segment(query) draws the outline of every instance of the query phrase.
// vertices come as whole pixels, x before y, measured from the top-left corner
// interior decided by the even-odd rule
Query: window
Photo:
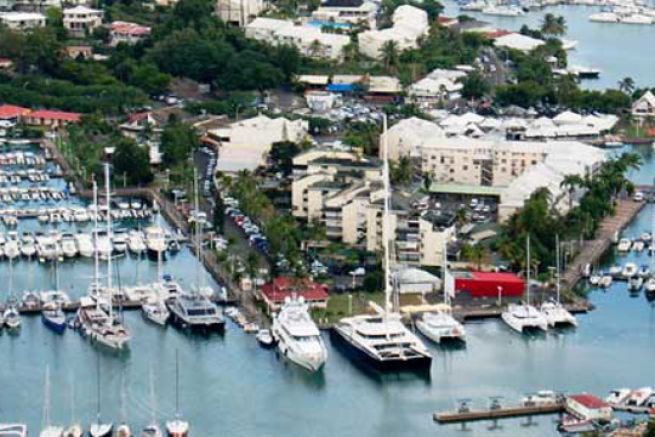
[[[465,165],[462,167],[463,171],[467,171],[468,170],[468,166],[466,165]]]

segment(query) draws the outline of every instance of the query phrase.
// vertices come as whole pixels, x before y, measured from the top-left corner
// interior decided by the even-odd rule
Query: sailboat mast
[[[530,235],[528,234],[526,241],[527,264],[526,269],[526,277],[527,299],[527,305],[530,305],[530,271],[531,267],[530,262],[531,261],[530,256]]]
[[[176,348],[176,402],[176,408],[175,412],[176,418],[179,418],[180,414],[179,413],[179,352]]]
[[[159,250],[157,250],[157,282],[162,281],[162,252]],[[160,227],[160,213],[158,210],[157,215],[157,222],[156,224],[158,229],[162,229]]]
[[[383,113],[383,172],[384,194],[383,225],[384,274],[385,286],[385,313],[389,314],[391,305],[390,298],[390,268],[389,245],[390,234],[389,223],[389,219],[390,201],[391,193],[389,175],[389,161],[387,135],[387,116]]]
[[[44,427],[48,427],[50,424],[50,382],[49,369],[49,365],[46,365],[45,380],[45,393],[44,398],[43,415]]]
[[[200,226],[199,213],[198,183],[197,170],[195,166],[193,171],[194,177],[193,185],[194,189],[194,202],[195,214],[194,227],[195,241],[197,262],[195,264],[196,283],[195,287],[197,292],[199,292],[200,282],[200,266],[201,260],[200,239],[200,235],[199,228]]]
[[[448,288],[448,284],[447,261],[447,241],[444,237],[443,250],[443,277],[442,284],[443,282],[444,303],[450,306],[450,291]]]
[[[560,291],[561,293],[560,284],[560,251],[559,234],[556,234],[556,283],[557,299],[557,303],[560,303]]]
[[[110,243],[109,248],[110,248],[107,260],[107,287],[109,295],[109,314],[110,320],[113,320],[113,300],[112,277],[112,230],[111,207],[110,179],[110,174],[109,163],[105,163],[105,185],[106,191],[107,213],[107,237]]]
[[[97,398],[97,423],[100,424],[101,422],[101,416],[100,409],[101,411],[100,402],[100,363],[99,354],[96,354],[96,362],[97,384],[97,388],[96,392]]]
[[[94,221],[94,262],[94,286],[98,292],[99,290],[99,263],[98,240],[98,216],[99,212],[98,195],[98,189],[96,181],[94,177],[93,182],[93,196],[95,208]],[[97,298],[96,303],[100,302]]]

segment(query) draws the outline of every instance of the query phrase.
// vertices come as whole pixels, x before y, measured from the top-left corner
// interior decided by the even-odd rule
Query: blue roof
[[[326,87],[328,91],[337,92],[351,92],[355,90],[354,84],[330,84]]]

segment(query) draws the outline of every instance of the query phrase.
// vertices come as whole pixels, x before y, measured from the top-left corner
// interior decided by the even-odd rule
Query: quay
[[[617,201],[614,215],[607,217],[603,220],[596,234],[596,238],[586,242],[581,252],[578,254],[562,276],[562,285],[572,290],[581,279],[583,275],[583,270],[586,265],[594,265],[609,249],[616,234],[619,233],[633,220],[646,204],[645,202],[636,202],[630,199],[621,199]]]
[[[544,405],[518,406],[504,407],[498,406],[481,410],[471,410],[464,408],[459,411],[440,412],[434,413],[433,420],[441,424],[456,423],[485,420],[492,420],[522,417],[540,415],[561,414],[565,412],[565,406],[563,402],[558,402]]]
[[[453,315],[456,319],[461,321],[486,319],[491,318],[500,318],[505,309],[504,307],[492,306],[488,307],[453,307]],[[593,304],[585,300],[580,300],[573,303],[562,305],[572,314],[583,314],[593,310],[594,308]]]

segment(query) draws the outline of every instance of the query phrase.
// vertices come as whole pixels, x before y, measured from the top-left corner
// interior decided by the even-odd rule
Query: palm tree
[[[321,55],[323,47],[319,40],[315,40],[313,41],[312,41],[308,48],[308,53],[310,57],[318,57]]]
[[[556,36],[560,36],[566,33],[567,28],[565,20],[563,16],[556,16],[548,12],[544,17],[541,27],[541,32],[546,35]]]
[[[568,187],[569,206],[569,210],[572,210],[573,195],[577,187],[578,188],[582,188],[585,184],[585,180],[581,176],[574,174],[569,174],[571,175],[566,175],[560,184],[560,187],[565,188],[563,187]]]
[[[635,88],[635,84],[634,80],[630,77],[626,77],[621,80],[618,83],[619,90],[623,92],[628,95],[630,95],[634,92]]]
[[[358,46],[356,42],[351,42],[345,45],[342,50],[342,56],[345,62],[353,62],[357,60],[359,54],[358,50]]]
[[[396,66],[398,62],[399,54],[398,43],[394,40],[389,40],[382,45],[381,50],[381,59],[385,67],[388,71],[391,66]]]

